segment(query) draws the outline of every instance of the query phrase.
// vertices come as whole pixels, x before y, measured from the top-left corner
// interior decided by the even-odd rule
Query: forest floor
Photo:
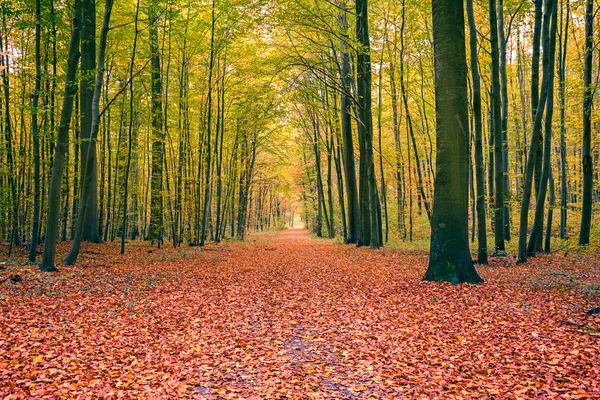
[[[305,230],[289,230],[284,232],[251,236],[247,243],[232,242],[200,248],[154,249],[147,243],[130,243],[125,256],[118,255],[118,244],[84,245],[78,267],[60,266],[60,273],[45,274],[26,264],[6,263],[0,267],[0,398],[153,398],[164,399],[189,398],[339,398],[352,399],[375,398],[600,398],[600,315],[585,315],[587,309],[600,306],[600,256],[580,254],[540,256],[519,267],[494,258],[490,266],[478,268],[485,284],[456,286],[421,281],[427,265],[427,254],[386,249],[373,251],[311,238]],[[6,278],[20,274],[20,283]]]

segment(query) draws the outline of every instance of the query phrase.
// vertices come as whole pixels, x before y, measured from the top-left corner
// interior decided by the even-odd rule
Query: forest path
[[[598,317],[585,317],[582,311],[598,302],[599,273],[590,258],[571,259],[560,266],[553,257],[540,257],[526,266],[480,268],[486,284],[454,286],[421,281],[427,262],[426,254],[356,248],[310,237],[306,230],[292,229],[275,234],[251,235],[245,243],[233,242],[199,248],[149,249],[147,245],[129,246],[125,256],[118,255],[118,244],[86,245],[80,267],[61,267],[59,274],[43,274],[28,266],[12,267],[23,275],[23,282],[0,285],[0,398],[21,394],[39,398],[51,395],[75,398],[89,394],[96,398],[316,398],[477,398],[521,398],[567,394],[581,398],[600,397],[600,346]],[[563,323],[568,320],[594,329]]]

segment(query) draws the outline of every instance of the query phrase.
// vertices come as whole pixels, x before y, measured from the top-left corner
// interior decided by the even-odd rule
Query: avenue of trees
[[[600,53],[596,45],[597,5],[591,0],[435,0],[428,2],[413,0],[208,0],[197,2],[182,0],[1,0],[0,69],[0,241],[9,258],[21,246],[29,247],[29,260],[49,272],[57,269],[56,242],[71,241],[65,264],[75,264],[82,241],[119,241],[123,253],[129,240],[148,240],[160,245],[203,245],[232,238],[244,239],[247,232],[289,226],[296,216],[318,237],[341,238],[344,242],[378,249],[390,240],[411,241],[431,237],[430,267],[424,279],[480,283],[471,259],[470,242],[477,243],[477,263],[486,264],[489,255],[505,256],[508,242],[516,242],[518,261],[551,250],[551,238],[576,237],[580,245],[591,244],[600,196],[598,168],[600,124],[596,91],[600,74]]]

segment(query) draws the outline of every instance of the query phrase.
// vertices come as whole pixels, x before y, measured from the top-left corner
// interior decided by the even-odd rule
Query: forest
[[[600,398],[600,168],[600,96],[599,3],[589,0],[0,0],[0,398],[37,398]]]

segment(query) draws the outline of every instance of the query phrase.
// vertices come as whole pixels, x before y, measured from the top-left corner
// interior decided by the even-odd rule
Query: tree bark
[[[543,235],[543,221],[548,183],[551,171],[552,137],[552,126],[554,95],[554,59],[556,44],[557,20],[557,10],[556,1],[550,13],[551,17],[551,24],[548,41],[544,51],[546,54],[546,47],[549,51],[549,55],[552,59],[549,64],[553,67],[548,71],[548,92],[545,107],[545,115],[543,161],[543,167],[536,202],[534,221],[527,248],[527,254],[530,256],[541,250],[540,246]]]
[[[48,196],[48,207],[43,256],[40,269],[47,272],[59,271],[55,265],[56,244],[58,236],[58,224],[60,203],[61,185],[63,173],[65,156],[67,152],[69,128],[73,108],[74,98],[77,86],[75,81],[79,57],[79,47],[81,31],[81,0],[75,0],[73,8],[73,18],[70,42],[69,44],[62,109],[58,128],[51,179]]]
[[[113,0],[106,0],[103,21],[100,34],[95,84],[93,92],[92,105],[92,125],[91,123],[87,155],[87,159],[82,159],[83,173],[83,178],[81,184],[81,197],[79,213],[80,217],[77,226],[74,239],[71,250],[65,261],[65,265],[74,265],[77,259],[83,237],[85,224],[84,223],[89,203],[86,201],[93,191],[93,184],[96,177],[93,173],[96,160],[95,143],[99,128],[100,118],[99,102],[102,89],[104,70],[104,64],[107,38],[109,27],[112,8]],[[84,8],[83,18],[90,17],[89,15],[86,16]]]
[[[579,245],[589,245],[592,211],[593,169],[593,161],[591,151],[591,143],[592,139],[591,130],[591,118],[593,103],[594,88],[592,84],[593,31],[594,17],[593,0],[587,0],[586,7],[585,32],[586,32],[585,41],[584,84],[583,111],[583,134],[581,151],[583,175],[582,202],[582,209]]]
[[[360,179],[360,196],[361,231],[359,245],[368,245],[372,248],[381,248],[381,224],[379,198],[375,175],[373,147],[373,132],[371,87],[372,81],[368,19],[368,0],[356,0],[356,33],[358,42],[361,47],[358,52],[357,61],[357,79],[358,111],[359,119],[358,123],[359,139],[362,144],[361,148],[360,161],[362,165]]]
[[[468,242],[468,189],[469,147],[467,77],[463,3],[452,0],[432,0],[435,73],[436,128],[436,173],[429,266],[423,279],[431,281],[446,281],[456,284],[464,282],[475,283],[482,282],[473,265]]]
[[[353,77],[350,66],[350,58],[348,52],[348,24],[347,19],[346,4],[343,2],[340,6],[343,10],[338,17],[342,35],[340,46],[341,50],[340,54],[342,89],[340,104],[341,104],[341,123],[343,155],[343,162],[346,185],[346,194],[348,202],[348,234],[346,240],[347,244],[358,243],[360,232],[360,218],[358,196],[354,149],[352,127],[351,121],[352,121],[351,109],[352,105],[351,92],[353,84]]]
[[[92,105],[94,93],[94,73],[96,66],[96,13],[95,0],[82,0],[83,15],[82,19],[81,48],[81,63],[80,94],[79,98],[80,102],[81,162],[80,168],[81,193],[83,190],[84,175],[89,172],[91,181],[89,195],[84,198],[82,192],[79,201],[87,201],[83,230],[83,240],[94,242],[101,242],[100,238],[98,214],[98,194],[97,159],[94,154],[90,171],[85,170],[88,151],[96,152],[96,141],[91,137],[92,115]]]
[[[41,0],[36,0],[36,5],[35,16],[36,20],[35,29],[35,84],[33,94],[32,104],[31,127],[33,143],[34,181],[34,195],[33,212],[32,231],[29,252],[29,262],[35,263],[36,259],[37,249],[39,242],[40,208],[41,198],[40,183],[41,179],[40,168],[40,135],[38,123],[38,112],[39,98],[41,86],[41,51],[40,47],[41,37]]]
[[[496,0],[489,0],[489,15],[490,29],[491,51],[491,76],[492,86],[491,90],[493,123],[494,149],[494,180],[495,184],[494,199],[494,226],[495,248],[496,253],[505,251],[504,222],[504,171],[503,148],[502,120],[501,107],[501,92],[499,62],[499,52],[496,7]]]
[[[159,247],[162,241],[163,222],[163,186],[164,142],[165,138],[163,126],[162,85],[160,55],[158,45],[158,37],[157,16],[155,8],[156,6],[154,3],[150,5],[148,13],[149,26],[149,38],[151,63],[151,95],[152,135],[151,166],[150,199],[150,219],[147,238],[149,240],[157,240]]]
[[[519,234],[518,262],[525,262],[527,257],[527,242],[528,218],[536,159],[536,155],[540,144],[537,138],[541,135],[542,121],[548,95],[548,91],[550,83],[550,75],[554,70],[554,55],[550,50],[552,47],[550,34],[549,21],[552,14],[552,10],[555,6],[555,0],[548,0],[546,7],[546,13],[547,17],[544,22],[543,33],[544,43],[548,43],[544,50],[543,66],[544,72],[539,101],[535,109],[535,117],[532,129],[532,133],[526,168],[525,172],[522,201],[521,202]]]
[[[481,87],[477,56],[477,33],[473,9],[473,0],[467,0],[466,4],[470,33],[470,45],[471,69],[473,88],[473,110],[475,134],[475,166],[476,196],[477,222],[478,253],[477,262],[480,264],[487,264],[487,241],[486,220],[485,197],[485,176],[483,156],[483,137],[481,103]]]

